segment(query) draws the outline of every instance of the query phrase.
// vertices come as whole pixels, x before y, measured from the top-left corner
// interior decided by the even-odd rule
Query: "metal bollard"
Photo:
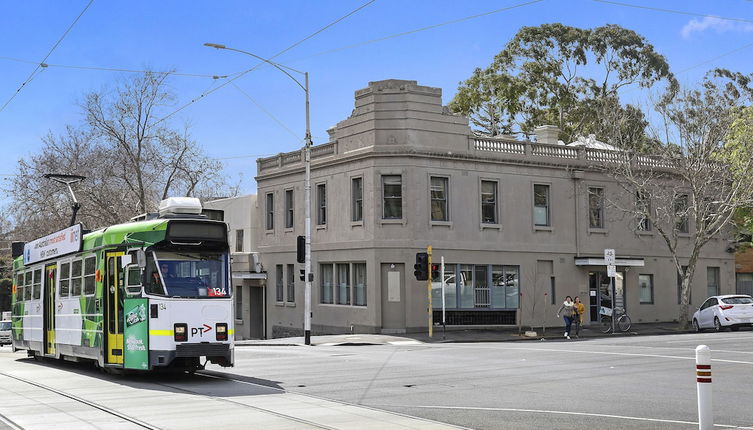
[[[709,430],[713,429],[713,418],[712,393],[711,360],[711,352],[707,345],[700,345],[695,349],[696,355],[697,391],[698,401],[698,414],[699,430]]]

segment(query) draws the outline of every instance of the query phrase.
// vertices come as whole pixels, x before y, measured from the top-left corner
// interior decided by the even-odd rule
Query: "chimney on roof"
[[[536,138],[537,143],[550,144],[558,144],[558,138],[560,130],[557,126],[553,125],[543,125],[535,128],[534,131]]]

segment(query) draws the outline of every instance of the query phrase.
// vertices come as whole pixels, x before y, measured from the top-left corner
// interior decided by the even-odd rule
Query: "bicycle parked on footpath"
[[[617,307],[614,312],[617,318],[615,322],[615,328],[622,332],[627,332],[630,328],[632,323],[630,318],[625,311],[625,308],[621,307]],[[612,320],[613,316],[610,314],[602,314],[600,318],[601,331],[604,333],[609,333],[612,329]]]

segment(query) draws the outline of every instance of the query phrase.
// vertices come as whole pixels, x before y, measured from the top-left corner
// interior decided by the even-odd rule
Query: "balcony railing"
[[[257,160],[257,171],[260,173],[279,168],[298,164],[303,165],[303,149],[285,153],[281,153],[271,157],[261,158]],[[332,142],[311,147],[311,160],[333,155],[337,153],[337,142]]]
[[[660,157],[644,155],[635,156],[630,153],[623,151],[589,148],[582,146],[575,147],[562,145],[546,144],[523,141],[516,141],[510,138],[494,138],[473,136],[469,138],[468,152],[486,158],[515,161],[530,160],[539,160],[546,163],[550,163],[556,160],[570,164],[579,164],[586,168],[590,165],[609,163],[636,163],[641,167],[652,168],[671,169],[675,167],[672,162]],[[258,174],[281,168],[298,165],[303,166],[303,150],[297,150],[257,160]],[[311,161],[338,154],[338,146],[336,141],[311,147]]]

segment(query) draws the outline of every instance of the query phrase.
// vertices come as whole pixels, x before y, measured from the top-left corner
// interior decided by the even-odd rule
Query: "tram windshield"
[[[229,297],[227,266],[228,258],[227,253],[211,252],[154,252],[148,255],[145,291],[149,294],[166,295],[172,297],[203,298],[220,298]]]

